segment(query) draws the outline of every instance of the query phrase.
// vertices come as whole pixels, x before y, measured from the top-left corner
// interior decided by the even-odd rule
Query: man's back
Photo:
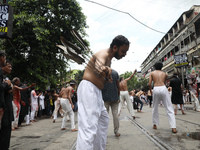
[[[165,85],[165,82],[167,78],[167,76],[165,72],[158,70],[153,71],[150,75],[150,81],[151,79],[154,83],[154,86],[161,86]]]
[[[119,83],[120,91],[128,91],[127,86],[127,81],[125,80],[123,80]]]

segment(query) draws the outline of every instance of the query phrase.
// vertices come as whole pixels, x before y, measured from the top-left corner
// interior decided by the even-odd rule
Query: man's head
[[[121,35],[119,35],[115,37],[110,45],[110,50],[111,48],[114,52],[114,56],[116,59],[120,59],[125,56],[127,51],[128,51],[130,42],[129,42],[127,38]]]
[[[163,66],[162,62],[158,61],[159,62],[156,62],[154,66],[155,70],[161,70]]]
[[[18,77],[14,77],[16,78],[12,78],[14,79],[12,80],[13,84],[18,86],[20,83],[20,79]]]
[[[71,80],[70,82],[70,86],[75,87],[76,83],[76,81],[75,80]]]
[[[0,50],[0,67],[2,67],[6,65],[6,54],[4,50]]]
[[[121,76],[119,79],[120,82],[124,80],[123,76],[122,78]]]
[[[7,64],[3,67],[2,67],[4,74],[10,74],[12,70],[12,66],[11,62],[7,60],[6,63]]]

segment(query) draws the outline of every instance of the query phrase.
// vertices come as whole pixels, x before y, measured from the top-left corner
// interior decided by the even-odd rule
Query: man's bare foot
[[[70,120],[67,120],[67,122],[70,122]]]
[[[68,128],[61,128],[61,130],[66,130]]]
[[[177,132],[176,128],[172,128],[172,133],[177,133],[178,131]]]
[[[155,125],[153,125],[153,129],[155,129],[156,131],[157,127],[156,125]]]
[[[122,134],[118,133],[114,135],[116,136],[114,137],[118,137]]]
[[[133,116],[133,120],[135,120],[135,118],[137,117]]]
[[[12,129],[12,131],[16,131],[16,129]]]
[[[182,115],[186,115],[186,113],[184,112],[182,112]]]
[[[20,129],[20,127],[15,127],[15,129]]]
[[[55,123],[55,120],[53,120],[53,123]]]
[[[74,132],[79,130],[78,129],[73,129],[70,131]]]

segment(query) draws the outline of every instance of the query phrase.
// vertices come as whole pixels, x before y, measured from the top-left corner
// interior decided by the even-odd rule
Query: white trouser
[[[30,120],[34,120],[35,114],[38,109],[38,104],[34,103],[32,103],[31,106],[31,115]]]
[[[30,107],[28,107],[28,113],[25,117],[24,120],[26,121],[26,125],[30,124]]]
[[[154,86],[153,93],[153,107],[152,112],[153,116],[152,121],[153,121],[153,125],[158,125],[159,123],[159,117],[158,106],[161,100],[166,110],[170,126],[170,128],[176,128],[176,124],[174,112],[173,106],[171,100],[170,95],[166,87],[167,86],[156,86],[155,88]]]
[[[65,128],[66,121],[67,119],[67,115],[71,116],[70,117],[71,123],[71,129],[75,129],[75,128],[74,113],[72,109],[71,105],[68,99],[61,98],[60,101],[60,103],[64,112],[64,116],[62,120],[62,124],[61,128]]]
[[[133,105],[132,105],[128,91],[120,91],[120,102],[118,108],[118,116],[120,114],[121,108],[122,107],[125,100],[126,100],[127,104],[127,107],[129,112],[131,116],[135,116],[134,110],[133,109]]]
[[[17,105],[12,101],[13,110],[14,116],[14,121],[12,121],[12,129],[16,128],[17,126],[18,128],[18,124],[20,109],[21,108],[20,103],[17,108]]]
[[[53,114],[54,118],[52,119],[56,120],[57,119],[58,109],[61,115],[62,116],[63,116],[63,112],[61,108],[60,110],[60,105],[61,107],[60,102],[60,98],[57,98],[59,99],[55,101],[54,104],[55,108]],[[68,118],[69,118],[69,117],[68,116]]]
[[[190,94],[191,92],[191,97],[192,103],[194,100],[194,108],[196,111],[200,111],[200,108],[199,101],[194,92],[191,91]]]
[[[100,89],[98,88],[92,83],[86,80],[82,80],[80,84],[79,85],[77,93],[78,99],[78,134],[77,141],[76,150],[105,150],[106,147],[107,133],[109,121],[109,117],[105,107],[104,102],[102,98],[102,93]]]

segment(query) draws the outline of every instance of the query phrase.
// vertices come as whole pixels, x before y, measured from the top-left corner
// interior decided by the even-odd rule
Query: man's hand
[[[137,72],[137,69],[135,69],[134,74]]]
[[[21,103],[24,107],[26,105],[24,101],[21,101]]]
[[[36,83],[32,83],[31,86],[32,87],[36,85]]]
[[[10,86],[11,85],[11,81],[9,80],[4,81]]]

